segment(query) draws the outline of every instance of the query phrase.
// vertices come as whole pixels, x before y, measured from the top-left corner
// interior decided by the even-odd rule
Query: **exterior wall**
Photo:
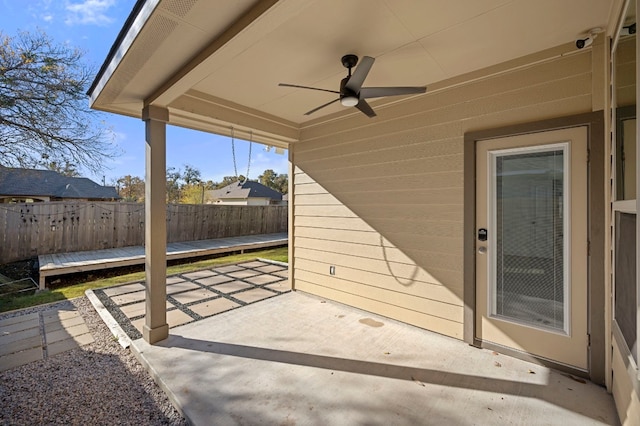
[[[520,68],[464,84],[439,90],[377,111],[380,115],[372,121],[360,113],[322,126],[311,126],[301,131],[301,141],[292,145],[294,199],[292,236],[295,249],[293,256],[293,288],[354,306],[456,338],[463,339],[463,161],[464,133],[592,111],[592,54],[590,50]],[[330,266],[335,266],[335,275],[330,275]]]

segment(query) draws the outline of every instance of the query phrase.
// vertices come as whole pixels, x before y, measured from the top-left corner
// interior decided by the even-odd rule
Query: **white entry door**
[[[476,142],[476,151],[476,338],[491,343],[585,370],[588,366],[587,303],[588,285],[587,262],[587,127],[572,128]]]

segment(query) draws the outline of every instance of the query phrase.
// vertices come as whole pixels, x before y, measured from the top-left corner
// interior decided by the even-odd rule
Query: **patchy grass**
[[[0,297],[0,312],[3,312],[71,299],[83,296],[86,290],[113,286],[133,281],[145,280],[145,271],[139,271],[104,278],[100,278],[67,286],[58,286],[50,290],[30,295]],[[177,264],[167,267],[167,275],[179,274],[231,263],[236,263],[261,258],[284,262],[288,262],[288,251],[286,247],[264,250],[194,261],[193,262]]]

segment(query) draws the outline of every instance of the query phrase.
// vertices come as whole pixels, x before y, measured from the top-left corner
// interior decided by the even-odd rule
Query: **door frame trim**
[[[606,230],[605,217],[605,157],[604,110],[598,111],[491,129],[467,132],[464,136],[464,269],[464,313],[463,338],[465,342],[475,346],[497,349],[506,354],[566,371],[572,374],[586,376],[583,371],[539,357],[483,342],[476,338],[475,306],[476,302],[475,274],[476,266],[475,244],[476,234],[476,142],[483,140],[587,126],[587,147],[589,155],[587,191],[588,195],[588,239],[590,252],[588,258],[588,331],[590,336],[589,359],[587,377],[595,383],[605,384],[605,235]]]

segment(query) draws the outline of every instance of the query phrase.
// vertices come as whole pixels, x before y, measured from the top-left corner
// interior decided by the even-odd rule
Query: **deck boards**
[[[45,289],[46,283],[46,277],[71,273],[141,264],[145,262],[145,246],[133,246],[128,247],[68,253],[38,255],[40,279],[40,289]],[[172,243],[167,244],[167,260],[181,259],[235,251],[239,251],[285,245],[289,242],[287,233],[276,233],[204,240]]]

